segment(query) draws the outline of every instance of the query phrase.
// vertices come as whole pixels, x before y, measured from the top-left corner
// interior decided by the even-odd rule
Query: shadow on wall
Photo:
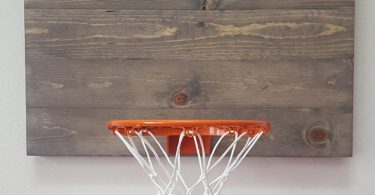
[[[324,189],[344,189],[350,186],[350,158],[253,158],[249,158],[244,160],[239,167],[230,177],[226,188],[247,188],[251,189],[256,188],[298,188],[311,189],[315,188]],[[134,159],[129,157],[31,157],[34,164],[34,181],[42,185],[58,185],[73,186],[77,185],[84,186],[117,186],[115,187],[140,185],[151,187],[152,183]],[[198,164],[196,164],[197,159],[192,157],[187,157],[182,159],[183,174],[187,181],[194,181],[198,174]],[[224,164],[219,167],[223,170]]]
[[[235,187],[262,188],[295,189],[318,189],[343,189],[348,188],[351,184],[350,180],[351,176],[350,162],[351,158],[276,158],[254,158],[245,160],[240,168],[235,171],[228,183],[228,186]]]

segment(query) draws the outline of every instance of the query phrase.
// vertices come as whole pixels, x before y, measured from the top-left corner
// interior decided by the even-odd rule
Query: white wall
[[[0,0],[0,120],[0,194],[126,194],[154,194],[154,190],[151,184],[132,158],[112,157],[26,157],[25,124],[25,94],[24,61],[23,0]],[[226,187],[224,194],[279,194],[375,194],[375,159],[374,155],[375,143],[374,137],[375,106],[375,0],[357,0],[356,17],[355,95],[354,124],[354,157],[338,159],[262,158],[247,159],[231,178]],[[193,169],[193,159],[184,159],[192,163],[185,168]]]

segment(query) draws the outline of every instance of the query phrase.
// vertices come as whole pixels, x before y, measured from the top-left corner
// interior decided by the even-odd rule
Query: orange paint
[[[135,136],[135,131],[142,132],[142,130],[147,130],[151,132],[156,136],[167,136],[167,147],[169,154],[175,154],[179,135],[184,131],[187,138],[184,139],[181,148],[181,154],[196,154],[195,145],[192,137],[198,133],[202,136],[206,154],[210,154],[210,136],[220,136],[225,133],[230,132],[227,136],[233,136],[235,131],[239,134],[246,133],[247,135],[252,137],[258,133],[262,132],[266,134],[270,131],[271,127],[269,123],[265,121],[245,120],[116,120],[108,122],[108,129],[113,132],[117,131],[123,135],[128,136]]]

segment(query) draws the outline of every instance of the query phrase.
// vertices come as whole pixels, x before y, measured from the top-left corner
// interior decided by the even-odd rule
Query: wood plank
[[[318,108],[341,107],[352,107],[353,79],[353,65],[351,60],[314,60],[278,61],[268,60],[246,61],[197,61],[175,60],[93,60],[45,59],[31,58],[29,55],[27,63],[27,106],[32,107],[84,107],[95,108],[99,107],[110,108],[172,108],[171,99],[176,92],[185,92],[189,97],[189,103],[183,108],[260,108],[276,108]]]
[[[202,0],[119,0],[73,0],[75,1],[69,0],[25,0],[25,8],[30,9],[107,9],[108,11],[113,10],[155,10],[176,9],[193,10],[200,9],[202,4]]]
[[[114,0],[74,0],[76,1],[68,0],[25,0],[25,7],[28,9],[98,9],[121,10],[157,10],[180,9],[184,10],[197,9],[201,9],[202,0],[120,0],[122,1]],[[233,9],[238,10],[261,9],[336,9],[342,7],[354,7],[354,0],[218,0],[218,2],[214,8],[219,9]]]
[[[268,119],[273,126],[270,137],[263,137],[251,153],[252,156],[297,156],[301,157],[322,156],[351,156],[352,152],[352,109],[224,109],[145,109],[84,109],[86,108],[74,109],[44,108],[27,108],[28,117],[27,126],[28,130],[27,135],[27,149],[28,155],[130,155],[119,140],[106,130],[106,122],[111,119],[148,119],[152,118],[159,119],[237,119]],[[316,122],[326,124],[329,130],[330,138],[327,143],[321,146],[311,145],[305,138],[307,128]],[[219,152],[223,151],[229,142],[228,138],[223,146],[219,148]],[[165,139],[160,139],[162,143]]]
[[[263,9],[335,9],[349,7],[354,7],[355,1],[353,0],[218,0],[218,3],[216,9],[239,10]]]
[[[354,13],[353,7],[348,9],[326,10],[270,10],[266,12],[261,10],[231,11],[211,11],[207,12],[180,10],[133,10],[108,12],[101,10],[26,10],[26,55],[38,58],[89,59],[145,59],[149,60],[158,59],[182,59],[219,60],[292,59],[341,59],[353,57]]]

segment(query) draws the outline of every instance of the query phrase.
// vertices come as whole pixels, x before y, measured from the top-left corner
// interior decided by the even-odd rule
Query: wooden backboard
[[[130,155],[121,142],[106,131],[106,121],[113,119],[249,119],[268,120],[273,125],[270,137],[261,139],[251,156],[351,156],[352,152],[354,25],[354,0],[209,0],[202,2],[198,0],[125,0],[121,1],[107,0],[76,1],[58,0],[25,0],[27,107],[27,155]],[[177,93],[188,97],[186,102],[174,103],[173,98]],[[220,150],[228,146],[224,144]]]

